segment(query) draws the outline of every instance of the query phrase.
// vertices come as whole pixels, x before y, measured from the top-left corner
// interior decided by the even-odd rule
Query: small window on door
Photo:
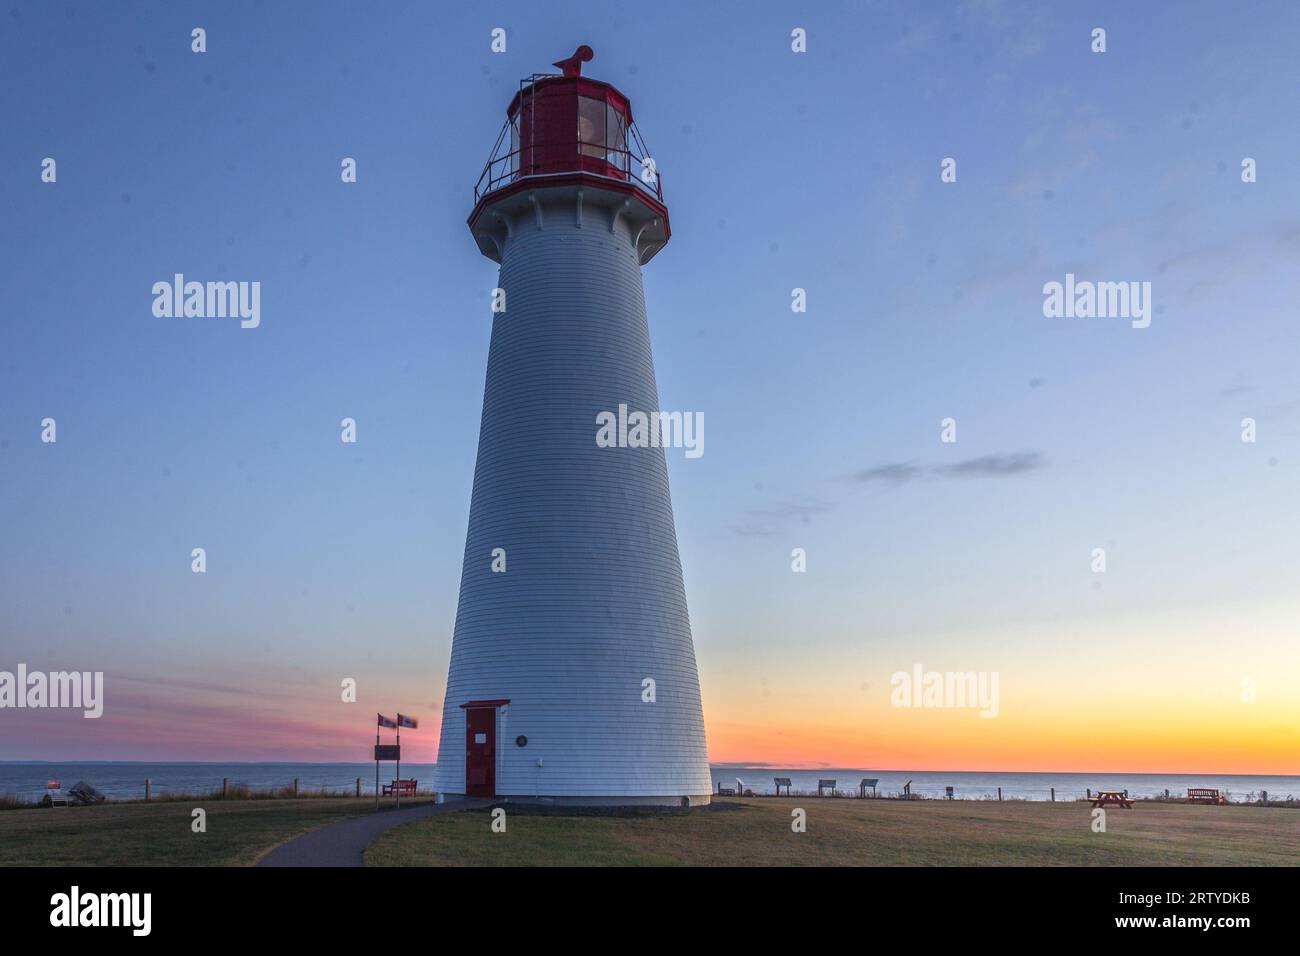
[[[486,733],[475,733],[475,744],[486,744],[487,740],[487,736]]]

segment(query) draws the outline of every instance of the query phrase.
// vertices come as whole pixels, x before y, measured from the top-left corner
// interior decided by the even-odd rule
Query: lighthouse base
[[[498,795],[490,799],[496,802],[528,806],[581,807],[599,808],[636,807],[672,807],[677,808],[707,806],[711,803],[712,794],[675,796],[566,796]],[[452,803],[466,800],[466,795],[462,793],[438,793],[436,799],[437,803]]]

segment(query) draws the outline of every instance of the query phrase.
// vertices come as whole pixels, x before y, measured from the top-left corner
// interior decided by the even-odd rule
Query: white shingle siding
[[[498,713],[496,792],[504,796],[674,797],[708,795],[711,790],[697,670],[676,539],[664,449],[598,448],[596,414],[626,404],[631,411],[659,409],[639,262],[626,222],[610,233],[608,212],[589,203],[578,228],[573,204],[544,206],[543,229],[522,221],[502,251],[499,285],[507,292],[507,312],[494,316],[468,530],[436,776],[439,792],[464,793],[465,713],[459,705],[471,700],[510,699]],[[506,549],[507,573],[491,572],[492,549]],[[655,679],[657,702],[642,703],[642,680]],[[514,741],[521,733],[529,739],[522,749]]]

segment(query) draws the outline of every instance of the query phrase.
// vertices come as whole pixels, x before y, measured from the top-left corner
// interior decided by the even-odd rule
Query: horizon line
[[[946,768],[879,768],[823,765],[807,767],[788,765],[725,762],[708,764],[711,769],[785,770],[806,772],[839,771],[905,773],[1050,774],[1088,774],[1112,776],[1129,775],[1164,776],[1224,776],[1293,778],[1300,777],[1300,771],[1288,773],[1212,771],[1117,771],[1086,769],[1082,770],[957,770]],[[374,760],[344,761],[264,760],[260,761],[234,760],[129,760],[103,759],[46,760],[0,760],[0,766],[29,765],[113,764],[136,765],[255,766],[277,765],[326,766],[351,766],[374,763]],[[412,765],[436,766],[436,761],[413,760],[402,762]]]

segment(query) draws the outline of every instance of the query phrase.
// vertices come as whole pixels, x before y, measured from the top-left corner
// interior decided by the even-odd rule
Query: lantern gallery
[[[177,273],[172,282],[160,281],[153,284],[152,293],[155,297],[152,310],[155,317],[240,318],[241,328],[257,328],[260,324],[260,281],[218,282],[185,281],[183,274]]]

